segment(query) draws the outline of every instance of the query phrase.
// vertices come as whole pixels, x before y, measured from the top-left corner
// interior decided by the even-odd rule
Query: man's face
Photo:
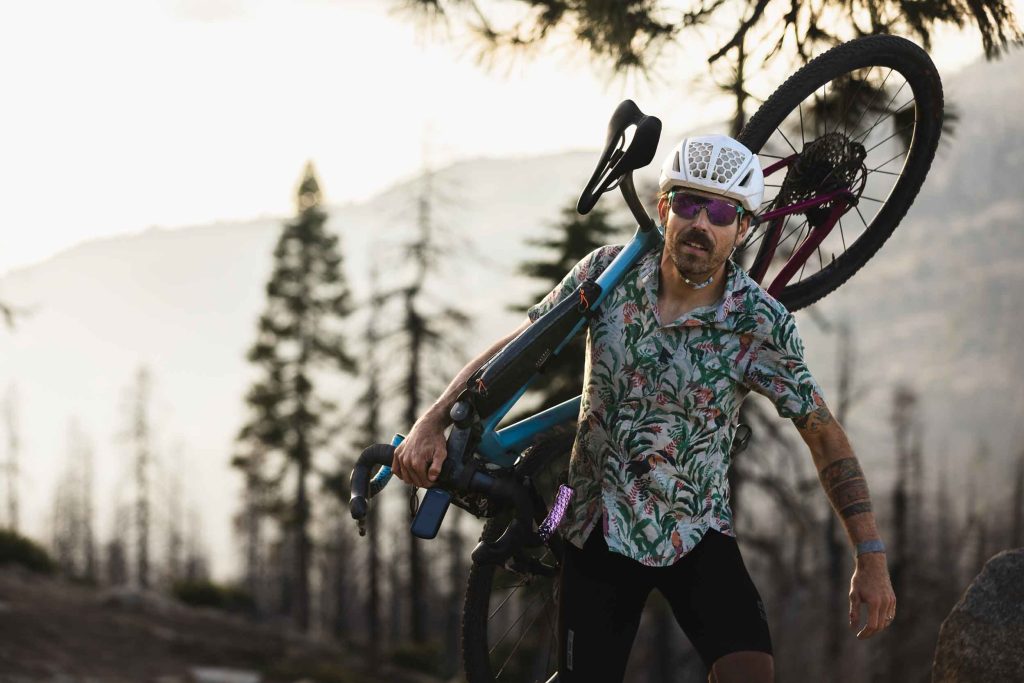
[[[682,218],[670,209],[669,200],[666,196],[659,201],[659,214],[665,227],[665,249],[678,271],[686,277],[701,276],[715,272],[730,256],[734,248],[745,238],[749,223],[749,216],[745,214],[726,226],[717,226],[710,222],[707,209],[702,209],[694,219]],[[686,189],[686,193],[709,198],[719,198],[715,194]]]

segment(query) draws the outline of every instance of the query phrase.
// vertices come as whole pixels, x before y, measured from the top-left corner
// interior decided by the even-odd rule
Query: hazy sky
[[[700,58],[684,58],[708,53],[701,44],[669,56],[673,65],[662,65],[657,85],[608,79],[566,40],[559,49],[493,72],[478,67],[466,38],[426,32],[407,16],[389,11],[396,3],[379,0],[37,0],[0,6],[0,235],[0,272],[34,262],[84,239],[159,226],[168,227],[291,212],[292,191],[306,159],[316,162],[329,202],[364,199],[421,169],[426,157],[436,165],[471,156],[510,156],[600,145],[609,113],[627,95],[664,119],[669,132],[724,117],[729,105],[684,88],[688,76],[707,68]],[[934,58],[945,73],[979,56],[977,34],[941,35]]]

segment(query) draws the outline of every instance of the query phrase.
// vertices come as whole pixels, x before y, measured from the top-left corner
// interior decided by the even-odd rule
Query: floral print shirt
[[[710,528],[734,537],[727,473],[740,403],[751,389],[769,398],[782,417],[793,418],[809,414],[823,401],[822,392],[803,361],[803,347],[792,315],[731,261],[724,297],[715,305],[700,307],[673,321],[662,321],[658,314],[661,246],[644,254],[616,289],[609,293],[589,325],[581,412],[569,470],[569,484],[576,492],[561,530],[567,539],[580,548],[599,521],[609,549],[649,566],[668,566],[690,551]],[[552,292],[527,312],[534,321],[588,278],[595,278],[614,258],[623,246],[603,246],[582,259]]]

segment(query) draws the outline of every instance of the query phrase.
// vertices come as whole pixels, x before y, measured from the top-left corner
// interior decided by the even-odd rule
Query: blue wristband
[[[885,553],[885,548],[883,542],[879,539],[872,540],[866,541],[856,544],[856,555],[858,556],[869,553]]]

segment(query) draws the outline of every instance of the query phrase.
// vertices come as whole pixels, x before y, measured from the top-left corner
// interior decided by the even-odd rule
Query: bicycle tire
[[[828,84],[865,69],[887,68],[900,74],[911,87],[915,109],[914,125],[903,168],[889,194],[870,223],[859,217],[865,224],[864,232],[832,262],[807,278],[783,287],[776,298],[792,312],[816,302],[849,280],[881,247],[893,232],[915,199],[931,165],[942,130],[943,114],[943,93],[938,73],[928,54],[914,43],[894,36],[878,35],[861,38],[834,47],[809,62],[790,77],[768,98],[740,132],[738,139],[754,152],[761,152],[764,145],[783,123],[824,86],[826,101]],[[765,239],[748,270],[755,271],[768,258]],[[800,109],[801,149],[807,149],[803,139],[803,110]]]
[[[556,533],[540,551],[541,559],[555,571],[553,577],[534,574],[529,577],[533,592],[550,597],[539,607],[538,615],[547,610],[546,628],[539,628],[531,633],[526,627],[528,610],[521,615],[520,642],[516,642],[512,653],[507,655],[494,641],[508,636],[509,630],[502,635],[496,632],[499,622],[495,617],[513,596],[497,596],[506,601],[492,611],[492,603],[498,591],[503,590],[507,581],[518,576],[507,568],[489,564],[473,564],[469,573],[463,609],[462,638],[464,672],[468,683],[496,683],[502,681],[546,681],[557,667],[557,586],[562,544],[561,537]],[[573,429],[558,433],[534,446],[526,453],[518,472],[527,475],[546,505],[551,503],[558,484],[563,481],[575,431],[575,423]],[[510,520],[509,512],[505,512],[487,520],[481,534],[481,540],[493,541],[504,531]],[[528,656],[512,657],[526,634],[540,638],[539,649]],[[546,662],[538,671],[540,661]]]

